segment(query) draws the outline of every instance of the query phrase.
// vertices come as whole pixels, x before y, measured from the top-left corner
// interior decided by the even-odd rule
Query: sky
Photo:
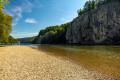
[[[13,26],[12,31],[10,35],[14,37],[15,38],[19,38],[28,37],[37,36],[39,32],[41,29],[45,29],[46,27],[51,26],[60,25],[68,22],[71,21],[78,16],[77,11],[77,10],[82,9],[84,5],[87,0],[9,0],[10,2],[9,4],[5,4],[5,7],[4,12],[14,17],[14,19],[12,25]]]

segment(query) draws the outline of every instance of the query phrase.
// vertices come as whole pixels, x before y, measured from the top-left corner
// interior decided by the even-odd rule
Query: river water
[[[57,56],[61,56],[69,58],[77,62],[94,70],[96,70],[100,72],[108,75],[113,77],[120,78],[120,46],[80,46],[64,45],[41,45],[29,44],[24,46],[28,46],[36,48],[42,50],[46,52],[48,52],[48,54],[51,54]]]

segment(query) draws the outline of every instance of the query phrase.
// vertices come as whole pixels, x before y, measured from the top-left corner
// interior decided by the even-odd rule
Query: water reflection
[[[73,46],[57,45],[42,45],[38,46],[38,48],[47,52],[49,52],[49,54],[53,54],[57,56],[62,56],[67,57],[75,61],[79,62],[79,63],[89,67],[93,69],[97,70],[108,75],[115,77],[120,78],[120,46]]]

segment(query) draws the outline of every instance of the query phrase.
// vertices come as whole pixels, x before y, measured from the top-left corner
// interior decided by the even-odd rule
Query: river
[[[29,44],[25,45],[21,45],[24,46],[28,46],[36,48],[44,51],[48,53],[46,54],[50,54],[52,55],[66,57],[75,61],[78,62],[78,63],[90,68],[90,69],[98,71],[104,74],[106,74],[113,77],[120,78],[120,46],[80,46],[64,45],[42,45],[32,44]]]

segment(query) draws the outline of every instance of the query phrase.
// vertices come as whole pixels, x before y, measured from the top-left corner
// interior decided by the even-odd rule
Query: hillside
[[[68,23],[60,25],[61,26],[56,25],[58,26],[50,26],[45,29],[41,30],[40,31],[38,36],[32,41],[33,43],[42,44],[62,44],[66,43],[66,37],[65,39],[66,31],[66,30],[68,26],[70,23],[69,21]]]

